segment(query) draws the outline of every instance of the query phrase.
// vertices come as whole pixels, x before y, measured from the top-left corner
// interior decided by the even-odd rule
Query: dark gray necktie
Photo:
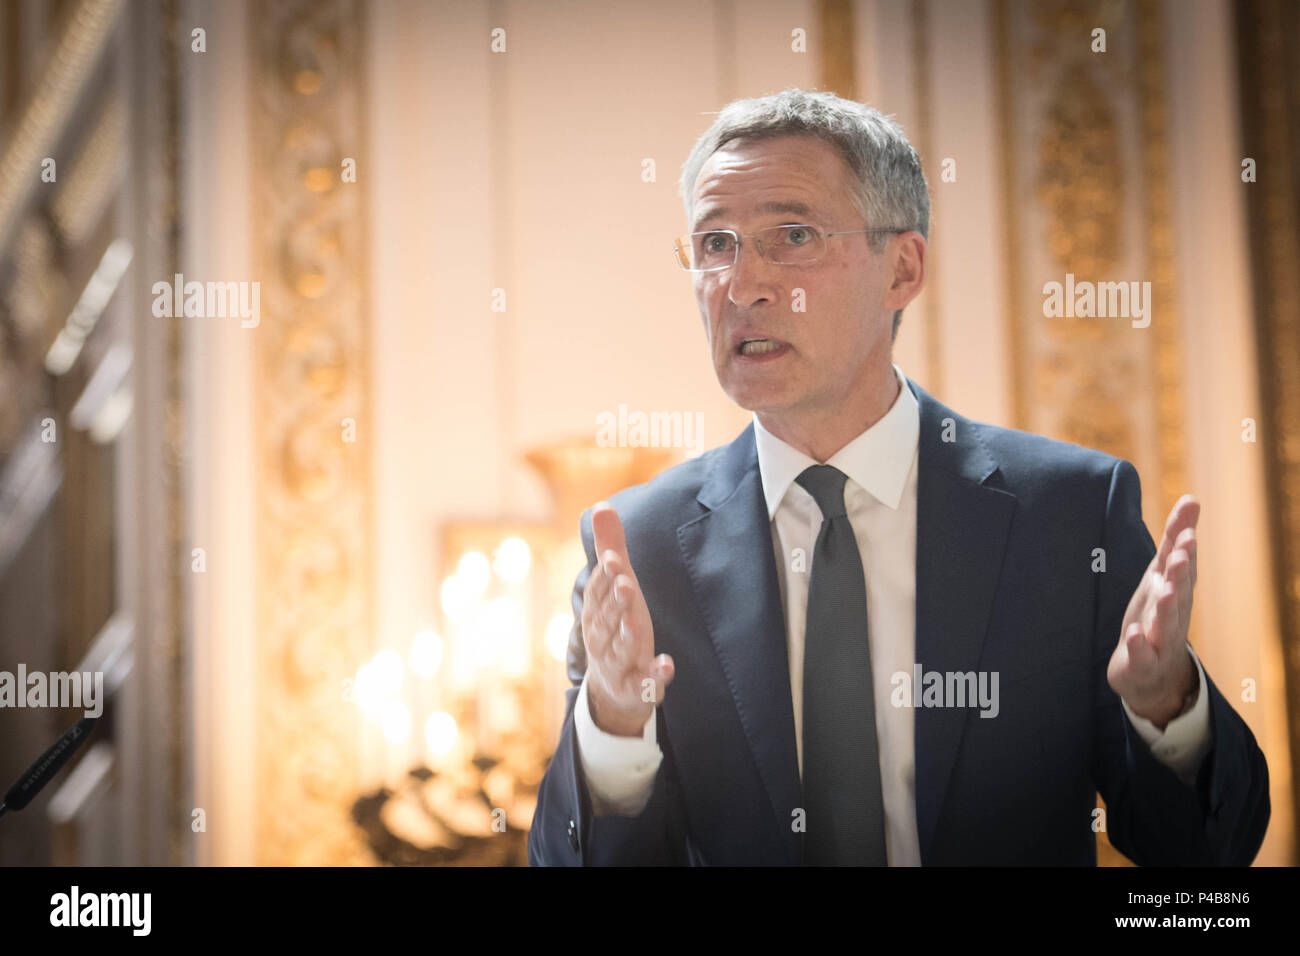
[[[868,633],[864,572],[857,543],[844,504],[845,474],[830,465],[810,466],[795,480],[814,497],[823,515],[811,566],[803,676],[802,781],[806,819],[803,862],[807,865],[887,865],[885,832]]]

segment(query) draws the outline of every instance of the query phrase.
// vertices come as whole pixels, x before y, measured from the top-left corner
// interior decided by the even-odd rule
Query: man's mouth
[[[781,347],[783,343],[764,338],[745,338],[740,344],[737,350],[739,354],[747,356],[764,354],[772,352]]]

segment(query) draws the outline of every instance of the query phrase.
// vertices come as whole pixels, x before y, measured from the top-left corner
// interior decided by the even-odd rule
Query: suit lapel
[[[798,836],[790,827],[791,811],[802,804],[796,752],[785,623],[768,516],[760,477],[752,423],[718,459],[696,498],[710,510],[677,530],[681,553],[753,755],[772,805],[774,821],[792,864],[800,860]]]
[[[944,406],[909,380],[920,407],[917,506],[915,659],[925,671],[952,672],[975,671],[979,664],[1016,500],[1010,493],[983,483],[997,471],[995,462],[980,442],[975,424]],[[914,707],[916,812],[922,864],[929,854],[968,711],[959,707]]]

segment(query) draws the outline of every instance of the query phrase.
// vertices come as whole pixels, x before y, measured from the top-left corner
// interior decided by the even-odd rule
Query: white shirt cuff
[[[1205,755],[1212,746],[1210,715],[1206,677],[1201,663],[1189,643],[1188,648],[1198,672],[1199,689],[1197,700],[1190,711],[1170,721],[1162,732],[1149,720],[1136,715],[1121,698],[1124,710],[1131,724],[1159,761],[1172,770],[1187,785],[1194,785],[1196,774]]]
[[[656,714],[652,711],[640,739],[610,734],[597,727],[591,716],[587,695],[587,682],[584,674],[574,709],[575,724],[580,763],[596,815],[637,815],[643,810],[653,791],[654,779],[664,755],[657,743]]]

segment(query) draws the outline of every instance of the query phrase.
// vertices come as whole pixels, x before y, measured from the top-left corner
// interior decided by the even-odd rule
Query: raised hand
[[[1186,494],[1177,501],[1169,515],[1161,544],[1129,602],[1118,643],[1108,665],[1107,681],[1137,715],[1152,721],[1160,730],[1182,711],[1185,697],[1196,687],[1196,669],[1186,648],[1196,574],[1196,544],[1195,527],[1201,507],[1195,498]]]
[[[623,525],[610,503],[601,501],[592,508],[592,524],[597,562],[584,591],[581,624],[587,655],[587,693],[590,713],[598,728],[610,734],[641,737],[644,725],[673,679],[675,665],[668,654],[654,655],[654,637],[650,613],[628,556]]]

